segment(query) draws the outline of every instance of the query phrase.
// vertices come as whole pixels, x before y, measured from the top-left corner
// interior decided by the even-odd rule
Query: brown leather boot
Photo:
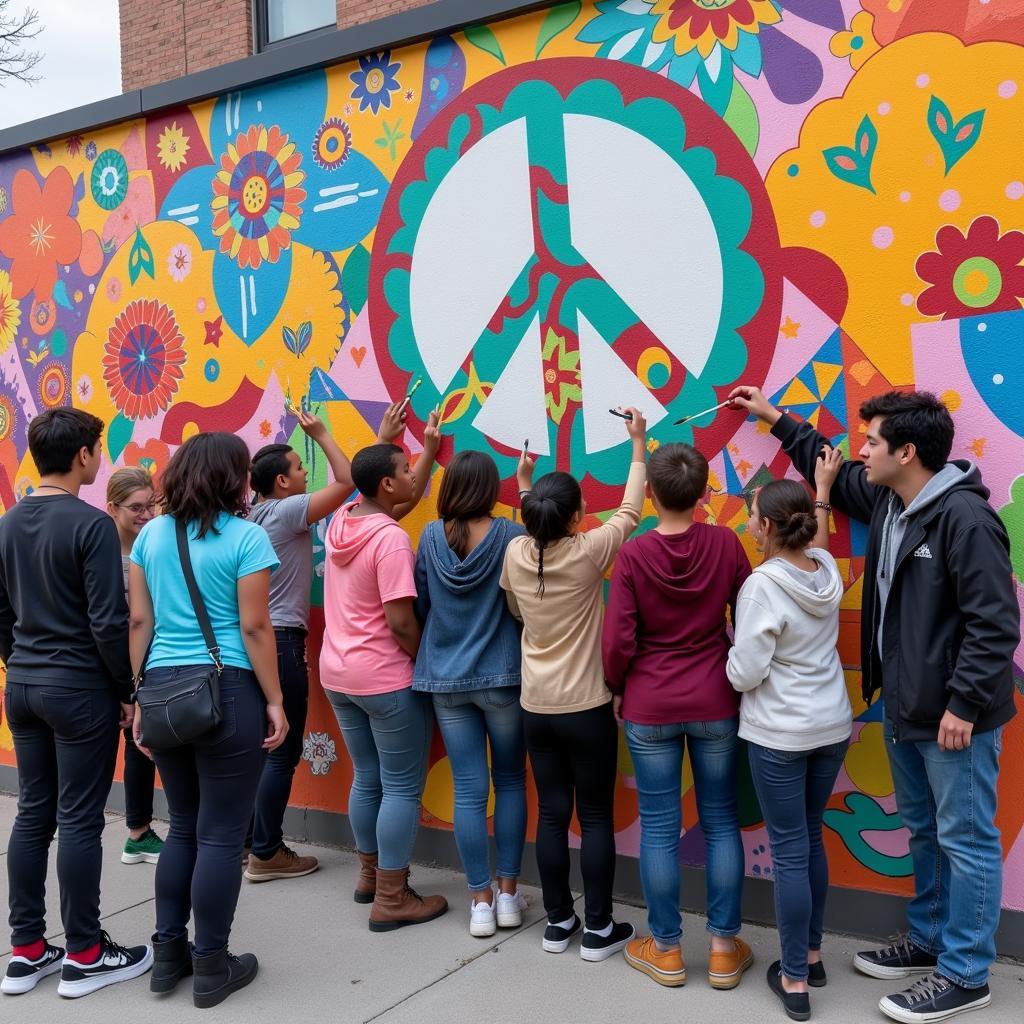
[[[376,932],[390,931],[402,927],[427,922],[444,914],[448,908],[447,900],[441,895],[422,897],[408,885],[409,868],[397,869],[382,869],[378,867],[376,871],[376,891],[369,919],[369,930]]]
[[[376,872],[378,856],[377,852],[371,853],[357,852],[360,863],[360,871],[354,893],[354,901],[359,904],[369,904],[373,902],[376,889]]]

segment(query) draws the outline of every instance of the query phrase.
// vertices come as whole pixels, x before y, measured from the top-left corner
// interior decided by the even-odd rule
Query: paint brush
[[[691,421],[702,417],[725,407],[731,404],[731,400],[728,399],[716,405],[695,414],[689,415],[679,420],[675,421],[675,425],[682,425]]]
[[[624,412],[614,409],[609,409],[609,412],[613,415],[629,422],[631,422],[633,418],[631,413]]]
[[[416,390],[419,388],[422,383],[422,377],[416,380],[409,391],[402,403],[399,410],[399,414],[404,412]]]

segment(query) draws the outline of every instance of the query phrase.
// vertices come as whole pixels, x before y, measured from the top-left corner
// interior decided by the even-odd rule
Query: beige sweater
[[[568,537],[544,548],[544,598],[538,597],[537,546],[529,536],[515,537],[507,548],[500,582],[513,615],[524,623],[522,638],[522,707],[534,713],[568,713],[588,710],[612,700],[604,681],[601,651],[603,611],[603,579],[619,550],[640,521],[646,475],[646,464],[633,462],[630,469],[621,506],[601,527]]]

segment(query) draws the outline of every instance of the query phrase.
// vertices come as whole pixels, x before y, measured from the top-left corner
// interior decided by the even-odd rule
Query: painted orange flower
[[[73,264],[78,259],[82,245],[82,233],[77,221],[68,214],[74,199],[74,184],[67,169],[58,165],[40,186],[38,179],[24,167],[14,177],[11,193],[12,209],[10,215],[0,222],[0,252],[12,260],[10,274],[13,297],[22,298],[34,291],[37,299],[49,299],[58,276],[58,266]]]
[[[143,446],[131,441],[124,449],[123,460],[125,466],[139,466],[148,470],[157,484],[170,458],[170,451],[169,446],[158,438],[150,438]]]
[[[702,58],[707,59],[719,42],[728,50],[736,50],[740,31],[756,34],[761,25],[772,25],[781,21],[781,15],[771,0],[657,0],[650,13],[660,19],[652,34],[653,41],[660,43],[671,42],[676,53],[681,56],[696,48]]]
[[[182,365],[185,361],[184,341],[173,314],[167,306],[154,300],[134,300],[129,303],[110,328],[102,362],[104,379],[115,405],[129,419],[150,418],[168,407],[183,375]]]
[[[299,226],[302,204],[307,194],[301,186],[306,174],[299,169],[302,158],[287,135],[276,126],[254,125],[227,147],[221,158],[221,167],[213,180],[213,234],[220,237],[220,252],[238,261],[240,267],[258,268],[263,261],[274,263],[291,243],[291,233]]]

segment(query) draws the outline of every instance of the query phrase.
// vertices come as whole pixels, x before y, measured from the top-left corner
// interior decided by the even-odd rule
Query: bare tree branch
[[[26,49],[26,44],[40,35],[44,27],[36,9],[27,6],[21,14],[8,12],[11,0],[0,0],[0,87],[9,79],[30,83],[38,81],[40,76],[32,72],[42,59],[41,51]]]

